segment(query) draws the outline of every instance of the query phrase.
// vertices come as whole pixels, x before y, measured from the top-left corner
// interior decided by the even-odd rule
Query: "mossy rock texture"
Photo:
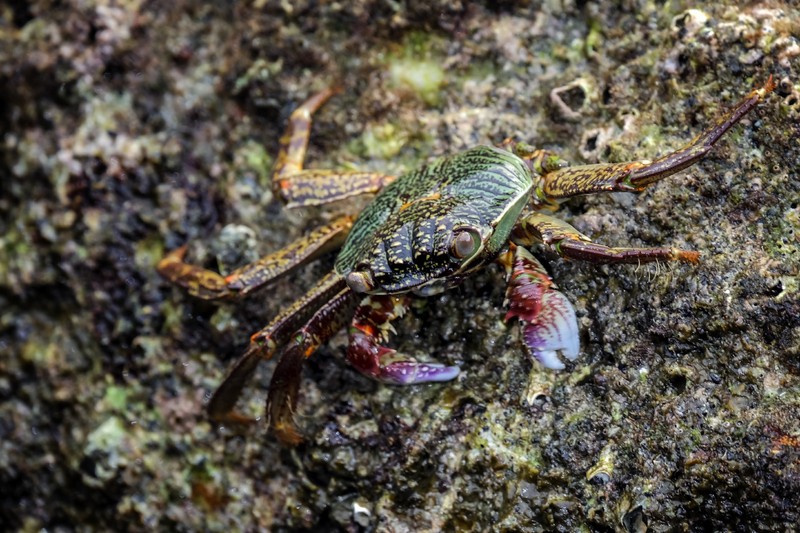
[[[0,5],[0,529],[27,531],[657,531],[795,531],[800,518],[800,11],[797,2],[733,0],[711,3],[669,0],[475,2],[408,0],[193,2],[34,0]],[[325,208],[285,211],[270,193],[270,169],[289,113],[314,91],[336,84],[346,89],[315,115],[308,166],[402,173],[441,155],[512,138],[552,150],[574,163],[652,158],[681,146],[771,75],[776,91],[727,135],[704,161],[641,193],[589,196],[567,201],[557,213],[596,241],[617,246],[672,246],[701,252],[699,265],[595,266],[539,254],[578,312],[582,356],[564,372],[546,371],[524,355],[517,325],[503,323],[504,278],[492,267],[440,296],[418,301],[396,326],[393,347],[464,369],[454,383],[404,388],[374,384],[345,365],[345,335],[338,335],[306,363],[297,417],[307,440],[293,450],[279,444],[262,423],[243,429],[209,423],[203,407],[252,334],[332,267],[330,256],[240,303],[209,304],[195,300],[158,277],[154,267],[165,252],[189,242],[189,260],[225,271],[279,247],[359,202]],[[265,363],[241,402],[242,410],[262,417],[272,361]]]

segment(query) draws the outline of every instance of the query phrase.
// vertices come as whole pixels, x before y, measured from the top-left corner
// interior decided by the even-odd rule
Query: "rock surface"
[[[682,1],[407,2],[64,2],[34,1],[0,6],[0,524],[11,530],[172,530],[589,531],[790,531],[800,522],[800,304],[798,294],[800,223],[800,11],[795,3],[726,0],[701,11]],[[316,116],[308,164],[316,167],[373,169],[397,174],[437,156],[512,137],[556,151],[575,163],[650,158],[680,146],[770,74],[780,82],[775,94],[723,140],[705,161],[641,194],[585,197],[565,204],[559,213],[585,234],[608,245],[678,246],[702,252],[699,266],[598,267],[542,256],[576,308],[582,333],[582,357],[562,373],[543,371],[522,354],[517,326],[504,323],[502,273],[491,268],[444,295],[423,301],[396,326],[395,347],[462,367],[464,375],[452,384],[403,388],[375,385],[343,363],[344,337],[339,335],[306,364],[298,417],[308,439],[295,450],[280,446],[261,423],[247,430],[210,425],[202,408],[250,336],[330,267],[329,258],[238,304],[211,305],[193,300],[159,278],[153,268],[164,252],[189,241],[192,261],[226,270],[278,247],[332,216],[330,210],[283,211],[269,193],[269,172],[288,113],[313,91],[337,82],[347,89]],[[243,410],[261,415],[272,361],[246,393]]]

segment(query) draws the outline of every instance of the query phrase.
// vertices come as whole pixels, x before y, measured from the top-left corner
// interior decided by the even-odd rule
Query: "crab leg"
[[[282,442],[293,445],[298,444],[302,439],[293,420],[293,416],[297,401],[303,362],[347,323],[358,300],[356,294],[344,286],[338,293],[314,313],[302,328],[294,334],[294,338],[284,351],[273,373],[268,394],[266,412],[278,437]]]
[[[510,243],[510,248],[496,259],[506,269],[508,285],[506,293],[506,304],[509,308],[504,320],[516,317],[522,322],[524,344],[536,359],[547,368],[556,369],[563,369],[564,365],[558,356],[558,352],[570,360],[576,359],[579,353],[579,334],[574,308],[564,294],[560,292],[540,262],[522,247]]]
[[[211,399],[207,409],[210,418],[219,422],[250,423],[254,420],[233,410],[244,387],[251,377],[260,361],[271,358],[280,345],[285,344],[303,323],[346,287],[342,278],[332,271],[321,279],[303,296],[282,312],[267,326],[251,336],[250,345],[233,366],[227,377],[217,389]]]
[[[396,178],[373,172],[337,172],[326,170],[303,170],[303,163],[307,149],[311,125],[311,116],[333,95],[340,92],[341,88],[327,88],[311,97],[291,114],[286,132],[280,141],[280,149],[272,178],[274,194],[290,207],[301,207],[323,204],[361,194],[376,193],[384,186]]]
[[[167,254],[157,265],[158,272],[166,279],[186,289],[188,293],[198,298],[207,300],[226,299],[244,296],[253,291],[328,252],[339,248],[344,241],[353,223],[353,216],[342,216],[332,222],[309,233],[299,240],[291,243],[285,247],[254,262],[234,270],[231,274],[225,276],[201,267],[185,263],[183,259],[187,249],[185,245]]]
[[[353,222],[353,217],[340,217],[333,222],[310,233],[300,240],[251,264],[243,266],[227,276],[183,262],[187,247],[183,246],[171,252],[159,262],[157,269],[165,278],[183,287],[193,296],[208,300],[223,299],[243,296],[299,266],[341,246]],[[314,95],[292,113],[285,135],[281,139],[279,153],[273,174],[273,187],[277,195],[290,207],[303,207],[323,204],[361,194],[375,193],[396,178],[373,172],[337,172],[326,170],[304,170],[303,165],[308,143],[311,124],[311,115],[339,89],[328,88]]]
[[[337,172],[326,170],[306,170],[280,181],[278,195],[288,208],[316,206],[364,194],[374,194],[378,192],[386,185],[394,181],[395,177],[377,173],[356,171],[350,172]]]
[[[533,212],[523,217],[517,224],[512,233],[513,241],[526,247],[538,243],[544,243],[562,257],[596,263],[621,263],[636,264],[663,261],[677,261],[697,263],[699,258],[699,252],[664,247],[658,248],[632,248],[610,247],[595,243],[564,221],[540,212]]]
[[[556,169],[543,175],[542,182],[536,189],[534,194],[537,199],[552,203],[572,196],[607,191],[640,192],[651,184],[690,166],[705,156],[713,146],[725,133],[769,94],[776,87],[771,77],[764,86],[751,92],[713,126],[700,134],[685,146],[656,160],[586,165]]]
[[[461,370],[456,366],[447,366],[437,363],[418,362],[416,359],[380,345],[379,342],[387,342],[390,330],[392,332],[391,321],[403,315],[407,309],[409,301],[409,295],[370,295],[363,299],[356,311],[349,329],[349,342],[347,358],[351,365],[364,375],[381,382],[402,385],[429,382],[448,381],[455,378]]]

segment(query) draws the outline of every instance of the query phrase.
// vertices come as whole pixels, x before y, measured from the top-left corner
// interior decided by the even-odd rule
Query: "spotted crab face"
[[[465,276],[492,259],[486,252],[493,230],[491,226],[481,222],[481,217],[466,204],[451,198],[420,200],[395,213],[372,235],[371,246],[363,248],[364,252],[355,263],[355,268],[344,277],[351,289],[360,293],[390,294],[410,291],[425,296],[438,293],[459,283]]]
[[[465,277],[494,259],[504,246],[521,211],[527,203],[532,185],[530,172],[521,159],[507,152],[491,147],[478,147],[449,158],[443,159],[399,178],[384,189],[358,217],[337,259],[335,268],[354,292],[373,294],[392,294],[410,291],[423,296],[438,293],[461,282]]]

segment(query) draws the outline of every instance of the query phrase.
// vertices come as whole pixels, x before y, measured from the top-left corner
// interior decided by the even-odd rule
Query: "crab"
[[[570,166],[554,153],[507,140],[499,146],[480,146],[433,162],[398,178],[376,172],[313,170],[303,168],[313,114],[340,89],[327,88],[309,98],[291,114],[272,176],[274,192],[288,208],[320,205],[364,194],[376,195],[358,216],[341,216],[287,246],[225,275],[185,262],[186,245],[167,254],[156,267],[161,275],[202,300],[240,299],[325,254],[340,249],[332,270],[249,340],[249,345],[209,401],[208,415],[218,422],[251,423],[255,420],[237,412],[234,407],[259,363],[281,352],[269,386],[266,411],[269,422],[280,440],[293,446],[303,439],[293,420],[304,361],[338,331],[348,325],[347,361],[360,373],[383,383],[404,385],[454,380],[460,367],[420,360],[386,347],[393,321],[407,312],[412,298],[434,295],[458,285],[465,278],[492,263],[500,264],[507,276],[505,321],[516,318],[521,324],[521,341],[527,351],[547,369],[564,369],[563,359],[574,360],[579,356],[579,332],[574,308],[529,249],[537,244],[566,259],[602,263],[699,262],[699,252],[668,247],[640,248],[610,247],[597,243],[551,213],[561,202],[573,196],[616,191],[637,192],[699,161],[731,127],[775,89],[771,77],[764,86],[752,91],[724,116],[681,148],[654,160]]]

